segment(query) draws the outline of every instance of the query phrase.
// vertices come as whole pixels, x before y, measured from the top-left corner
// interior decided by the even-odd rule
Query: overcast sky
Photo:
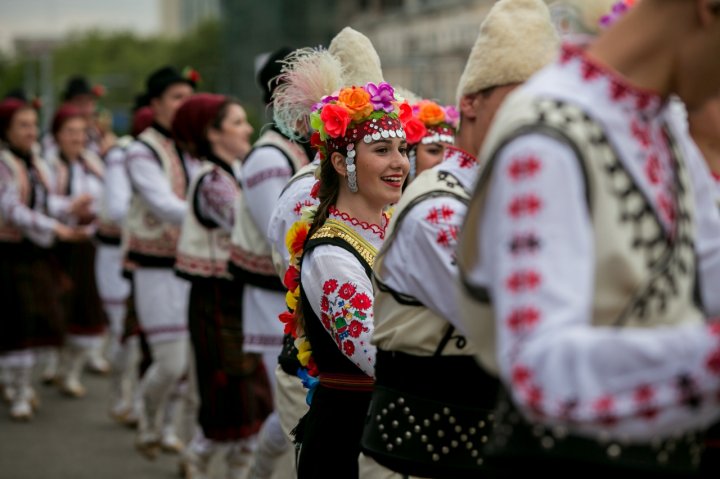
[[[158,0],[0,0],[0,49],[8,49],[16,36],[59,36],[75,30],[85,30],[95,28],[121,30],[129,29],[141,33],[155,33],[160,26]]]

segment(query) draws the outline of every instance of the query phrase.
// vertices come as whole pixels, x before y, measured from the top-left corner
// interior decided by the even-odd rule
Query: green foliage
[[[135,95],[143,91],[146,77],[154,70],[165,65],[172,65],[181,70],[186,66],[191,66],[200,72],[202,79],[199,90],[216,92],[220,73],[220,50],[221,25],[216,21],[206,21],[186,36],[178,39],[169,39],[161,37],[141,37],[129,32],[112,32],[90,31],[72,35],[53,51],[52,58],[52,85],[55,101],[59,103],[62,91],[69,77],[79,74],[86,76],[92,84],[102,84],[106,90],[106,96],[99,101],[100,106],[122,115],[132,107]],[[37,58],[19,56],[12,58],[0,51],[0,95],[13,88],[24,86],[26,74],[39,75],[39,62]],[[29,91],[30,96],[42,93],[38,91]]]

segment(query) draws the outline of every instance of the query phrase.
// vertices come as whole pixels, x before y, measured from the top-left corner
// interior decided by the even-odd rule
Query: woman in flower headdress
[[[278,125],[290,134],[307,116],[307,109],[311,108],[310,125],[314,131],[312,142],[321,154],[317,207],[308,210],[301,221],[291,228],[286,242],[292,259],[284,281],[288,290],[289,321],[298,321],[292,328],[298,336],[299,361],[309,369],[308,383],[315,383],[309,396],[310,410],[298,426],[296,439],[301,445],[298,474],[300,478],[320,477],[332,470],[335,477],[351,478],[359,475],[360,436],[373,385],[375,349],[371,344],[373,291],[369,276],[375,254],[382,243],[388,218],[384,213],[385,207],[398,201],[409,169],[403,121],[411,117],[410,105],[398,102],[392,86],[383,82],[343,88],[331,95],[333,79],[342,78],[339,62],[324,50],[298,52],[287,64],[283,79],[285,83],[275,94],[275,118]]]
[[[409,154],[410,166],[409,181],[413,180],[422,172],[433,167],[442,162],[446,146],[454,144],[455,136],[459,120],[459,113],[454,106],[442,106],[433,101],[425,99],[417,102],[412,105],[413,118],[407,122],[406,129],[407,140],[410,147]]]

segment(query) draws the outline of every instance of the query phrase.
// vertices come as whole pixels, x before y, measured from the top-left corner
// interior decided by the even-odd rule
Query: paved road
[[[83,381],[89,392],[84,399],[72,399],[62,396],[55,388],[37,385],[42,403],[40,410],[31,423],[17,423],[10,420],[7,406],[0,404],[0,479],[165,479],[178,478],[178,456],[165,455],[152,462],[142,459],[133,449],[134,431],[114,423],[107,414],[108,378],[86,374]]]

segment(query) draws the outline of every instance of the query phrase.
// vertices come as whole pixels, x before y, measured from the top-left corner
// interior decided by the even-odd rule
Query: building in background
[[[221,10],[220,0],[160,0],[159,6],[160,12],[161,31],[163,35],[176,38],[188,33],[204,21],[219,18]]]

